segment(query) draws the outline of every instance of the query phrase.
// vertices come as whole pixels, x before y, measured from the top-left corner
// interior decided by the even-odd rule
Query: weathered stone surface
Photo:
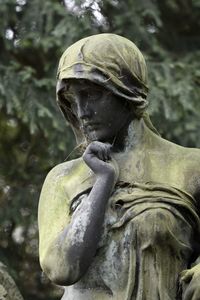
[[[23,300],[23,298],[13,279],[12,278],[9,274],[7,268],[4,264],[0,262],[0,300]]]
[[[61,109],[74,130],[78,144],[84,145],[86,149],[81,158],[57,165],[47,176],[41,194],[39,208],[40,260],[43,270],[54,283],[65,286],[65,292],[62,300],[173,300],[200,300],[200,264],[192,265],[198,254],[200,242],[197,238],[200,234],[200,213],[198,204],[200,192],[200,151],[179,146],[162,138],[152,124],[146,111],[148,101],[146,97],[148,90],[146,65],[141,53],[131,42],[112,34],[103,34],[86,38],[69,47],[63,55],[60,61],[58,73],[57,99]]]

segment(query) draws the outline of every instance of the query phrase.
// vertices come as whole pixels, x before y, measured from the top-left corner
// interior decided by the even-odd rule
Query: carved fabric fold
[[[160,299],[164,300],[181,299],[181,287],[179,284],[179,275],[181,271],[187,268],[187,263],[191,258],[193,254],[192,246],[195,229],[199,234],[199,219],[195,211],[196,201],[191,195],[184,191],[170,186],[152,182],[144,183],[133,183],[121,182],[116,187],[109,201],[106,212],[102,235],[94,261],[89,268],[86,274],[74,285],[65,289],[65,293],[62,300],[73,300],[77,299],[88,300],[107,300],[111,299],[120,300],[151,300]],[[81,191],[81,200],[78,205],[83,201],[87,201],[88,188],[85,191]],[[74,196],[77,202],[78,197]]]

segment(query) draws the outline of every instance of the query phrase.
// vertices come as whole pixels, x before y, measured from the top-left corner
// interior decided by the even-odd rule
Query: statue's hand
[[[108,143],[103,143],[98,141],[94,141],[89,144],[85,151],[83,155],[83,159],[85,162],[96,175],[99,176],[111,175],[112,177],[114,174],[114,179],[116,180],[118,176],[119,172],[117,163],[111,157],[111,145]]]
[[[186,286],[185,291],[184,291],[182,300],[199,300],[200,298],[200,266],[199,264],[190,269],[182,271],[181,274],[181,278],[180,278],[182,283],[185,283]]]

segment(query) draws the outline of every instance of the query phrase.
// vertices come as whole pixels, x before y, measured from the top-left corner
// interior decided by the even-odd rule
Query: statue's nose
[[[77,108],[77,112],[78,118],[82,119],[82,120],[90,118],[92,114],[92,111],[90,105],[89,106],[86,102],[83,106],[83,104],[79,104]]]

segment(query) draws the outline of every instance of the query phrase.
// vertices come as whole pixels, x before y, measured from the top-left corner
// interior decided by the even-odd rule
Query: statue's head
[[[145,60],[139,49],[132,42],[125,38],[114,34],[99,34],[82,39],[71,46],[63,53],[60,61],[58,71],[57,96],[58,103],[64,115],[73,128],[78,143],[83,142],[85,138],[92,140],[96,139],[105,142],[111,142],[114,137],[120,129],[134,118],[142,118],[145,110],[148,104],[147,97],[148,88],[147,83],[147,70]]]

